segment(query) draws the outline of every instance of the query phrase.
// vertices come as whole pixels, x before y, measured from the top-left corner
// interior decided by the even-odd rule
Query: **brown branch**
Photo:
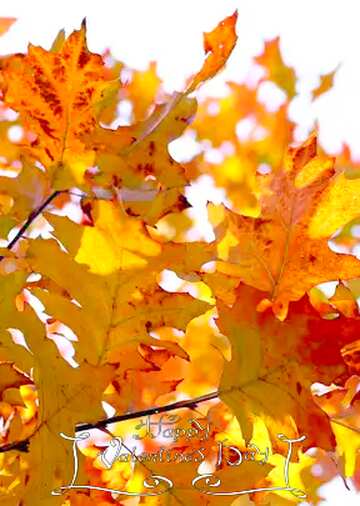
[[[157,414],[183,408],[195,409],[198,404],[210,400],[217,398],[219,395],[219,391],[215,391],[208,394],[191,399],[176,402],[166,405],[133,412],[115,416],[94,423],[76,424],[76,432],[84,431],[99,428],[105,427],[110,424],[150,415]]]
[[[5,444],[0,446],[0,453],[4,453],[11,450],[17,450],[23,452],[28,452],[28,448],[30,441],[28,438],[27,440],[17,441],[15,441],[11,443]]]
[[[25,222],[13,238],[6,247],[6,249],[11,250],[22,237],[27,230],[34,221],[44,210],[56,197],[62,193],[68,190],[56,190],[36,209],[32,211]],[[0,263],[5,257],[2,255],[0,255]]]
[[[144,410],[127,413],[122,415],[118,415],[92,423],[77,424],[74,431],[77,432],[94,429],[100,429],[114,423],[161,413],[184,408],[195,409],[199,403],[205,402],[219,397],[219,391],[213,391],[208,394],[198,397],[186,400],[176,402],[162,406],[150,408]],[[31,439],[30,438],[21,441],[17,441],[0,446],[0,453],[12,450],[16,450],[24,452],[28,452],[28,447]]]

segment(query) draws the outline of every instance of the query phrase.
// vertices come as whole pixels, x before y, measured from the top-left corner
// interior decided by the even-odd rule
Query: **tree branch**
[[[77,424],[75,427],[75,432],[79,432],[94,429],[100,429],[114,423],[161,413],[184,408],[195,409],[199,404],[219,397],[219,391],[213,391],[208,394],[194,398],[180,401],[158,407],[149,408],[144,410],[127,413],[122,415],[118,415],[92,423]],[[28,452],[28,447],[31,439],[29,438],[21,441],[17,441],[0,446],[0,454],[11,450],[16,450],[24,452]]]
[[[62,193],[68,190],[56,190],[36,209],[32,211],[25,222],[13,238],[6,247],[9,250],[11,250],[23,236],[24,234],[33,222],[56,197]],[[0,263],[5,257],[2,255],[0,255]]]
[[[198,397],[186,400],[176,402],[166,405],[158,407],[155,407],[122,415],[111,417],[94,423],[76,424],[76,432],[102,428],[110,424],[123,421],[166,412],[178,409],[186,408],[195,409],[198,404],[204,402],[217,398],[219,395],[219,391],[215,391],[208,394]]]

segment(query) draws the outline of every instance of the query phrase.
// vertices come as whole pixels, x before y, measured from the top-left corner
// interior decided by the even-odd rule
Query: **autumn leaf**
[[[62,476],[67,472],[61,464],[71,456],[71,448],[66,449],[59,439],[59,433],[63,430],[71,434],[77,420],[82,417],[87,420],[92,414],[96,418],[102,415],[100,396],[110,379],[112,367],[108,365],[101,369],[96,370],[85,363],[80,369],[74,369],[60,356],[54,343],[46,337],[45,330],[42,324],[32,310],[27,308],[22,312],[17,311],[15,305],[11,305],[2,320],[2,329],[7,326],[6,319],[15,317],[17,329],[21,330],[29,347],[26,351],[22,345],[8,342],[8,347],[18,362],[21,358],[23,353],[28,355],[28,364],[35,368],[34,377],[34,382],[38,390],[41,402],[38,422],[31,439],[29,459],[27,469],[33,467],[39,471],[28,474],[29,485],[20,492],[25,504],[32,504],[35,495],[40,504],[49,504],[52,488],[56,486],[55,475]],[[29,378],[24,381],[25,376],[15,371],[11,374],[19,376],[14,378],[9,373],[4,388],[8,388],[9,382],[19,385],[30,382]],[[41,473],[41,462],[43,458],[43,452],[49,443],[52,449],[47,462],[47,473]],[[95,389],[89,385],[95,377],[99,380]],[[48,368],[48,361],[52,362],[53,368]],[[85,396],[90,395],[88,405]],[[15,283],[13,289],[20,289]],[[41,490],[40,497],[37,487]],[[86,389],[89,393],[84,394]],[[20,277],[18,282],[22,281]]]
[[[0,398],[5,390],[9,388],[17,388],[21,386],[21,385],[25,385],[31,383],[31,379],[25,375],[14,366],[14,363],[8,362],[0,362],[0,369],[1,373],[0,380]]]
[[[314,215],[321,212],[321,201],[329,186],[334,184],[333,159],[316,154],[316,137],[312,136],[299,147],[290,149],[284,169],[266,179],[260,201],[261,215],[256,218],[246,217],[224,208],[210,208],[210,214],[218,231],[218,256],[217,269],[221,272],[237,277],[246,283],[268,293],[267,297],[260,303],[259,310],[272,305],[275,314],[281,319],[286,318],[289,302],[298,300],[310,289],[320,283],[332,280],[354,278],[360,274],[360,263],[354,256],[335,253],[329,248],[327,238],[315,239],[310,229]]]
[[[145,266],[148,264],[146,257],[151,257],[159,255],[161,247],[156,241],[152,240],[141,222],[124,214],[119,206],[115,206],[110,202],[99,202],[94,211],[95,227],[86,227],[84,230],[79,251],[76,257],[77,262],[89,264],[91,272],[102,274],[108,274],[115,271],[120,268],[126,270]],[[107,252],[108,254],[93,255],[94,251]],[[128,237],[127,242],[123,240]]]
[[[317,396],[316,401],[321,408],[327,413],[331,420],[332,429],[335,435],[337,446],[337,451],[340,457],[340,465],[343,476],[350,477],[354,474],[356,468],[359,448],[360,448],[360,434],[358,429],[360,412],[360,405],[357,391],[359,383],[359,376],[353,376],[348,379],[343,387],[339,387],[328,392],[324,395]]]
[[[212,77],[213,77],[222,69],[234,48],[237,40],[235,29],[238,14],[236,10],[232,15],[226,18],[218,24],[218,26],[210,32],[204,33],[204,39],[203,43],[205,54],[208,54],[202,68],[195,76],[187,89],[187,93],[194,91],[198,86],[199,84]]]
[[[215,101],[212,97],[208,97],[199,103],[197,114],[192,125],[195,129],[200,139],[210,139],[215,147],[219,147],[225,140],[234,141],[236,137],[236,124],[242,119],[254,114],[258,117],[258,112],[264,110],[263,106],[257,101],[257,88],[248,86],[249,85],[232,82],[226,82],[227,93],[225,97],[221,97]]]
[[[58,184],[66,187],[69,182],[81,183],[84,171],[93,163],[93,155],[91,150],[86,150],[80,138],[85,132],[91,133],[96,123],[96,112],[101,110],[107,95],[113,92],[115,84],[113,76],[107,70],[100,56],[89,52],[86,45],[86,27],[84,23],[79,31],[75,31],[52,52],[29,44],[28,55],[15,54],[4,62],[3,74],[5,82],[4,98],[6,105],[20,112],[26,127],[35,134],[36,138],[28,146],[30,154],[37,157],[50,173],[51,177],[59,178]]]
[[[13,219],[20,223],[25,220],[32,210],[40,206],[47,195],[49,191],[49,185],[44,175],[39,168],[35,167],[23,159],[22,167],[17,176],[18,177],[0,177],[0,196],[9,198],[11,204],[6,212],[0,214],[8,215],[10,213]],[[2,210],[5,211],[4,207]]]
[[[244,82],[228,82],[225,96],[190,98],[190,94],[223,69],[236,46],[237,11],[204,35],[204,64],[183,90],[165,94],[155,61],[143,70],[131,68],[106,50],[101,57],[87,49],[85,23],[67,37],[61,29],[48,50],[30,44],[26,53],[0,57],[0,151],[0,504],[12,506],[110,506],[128,498],[110,493],[109,487],[136,494],[157,490],[155,472],[167,477],[174,484],[166,494],[136,497],[129,500],[151,506],[189,504],[247,506],[251,504],[292,506],[304,491],[308,503],[319,503],[322,485],[338,475],[359,485],[359,278],[359,163],[345,143],[335,160],[312,134],[303,144],[294,144],[301,133],[290,109],[297,89],[297,72],[283,61],[280,38],[265,42],[264,53],[256,57]],[[85,428],[91,434],[78,448],[78,488],[67,489],[63,496],[52,495],[53,490],[71,483],[73,448],[59,433],[72,436]],[[111,469],[103,468],[98,454],[120,436],[128,450],[128,462],[116,461]],[[268,104],[263,97],[264,80],[284,91],[281,104]],[[332,85],[335,71],[322,77],[313,98],[325,93]],[[219,460],[219,445],[225,443],[242,452],[244,462],[235,463],[234,449]],[[160,430],[157,437],[133,438],[134,426]],[[255,446],[268,456],[264,463],[249,460],[247,452]],[[280,435],[303,437],[289,457],[287,442]],[[169,450],[182,462],[160,461],[156,456]],[[1,18],[0,35],[14,20]],[[121,116],[122,104],[130,107],[125,125]],[[199,438],[199,424],[206,427],[207,438]],[[200,478],[209,490],[196,490]]]
[[[291,99],[295,96],[296,92],[295,86],[296,82],[296,76],[293,69],[285,64],[282,57],[280,49],[280,37],[275,38],[265,42],[264,52],[260,55],[256,57],[255,61],[265,69],[265,79],[272,81],[281,89],[285,92],[287,96]]]
[[[186,165],[186,172],[192,180],[203,174],[211,174],[217,186],[224,189],[234,211],[249,216],[257,216],[259,212],[258,200],[260,193],[258,177],[263,171],[267,172],[271,171],[276,172],[282,168],[288,146],[292,139],[293,129],[293,124],[288,118],[288,101],[275,112],[269,112],[265,105],[259,102],[257,98],[257,88],[243,84],[229,83],[228,95],[216,102],[210,98],[199,104],[199,110],[193,125],[197,133],[197,137],[200,142],[206,142],[211,141],[213,146],[223,153],[223,159],[212,161],[207,159],[207,151],[202,152]],[[240,132],[244,124],[244,135]]]
[[[152,191],[156,189],[156,184],[151,182],[153,178],[173,194],[169,202],[171,209],[183,206],[181,195],[186,181],[183,167],[172,158],[168,151],[168,144],[180,135],[192,119],[196,111],[196,101],[176,92],[167,102],[156,106],[152,114],[145,120],[129,127],[120,127],[116,130],[97,128],[92,135],[85,137],[86,143],[97,151],[97,161],[100,173],[90,178],[97,184],[135,189]],[[144,186],[144,179],[150,181]],[[165,203],[163,198],[161,203]]]
[[[121,95],[125,99],[131,100],[133,107],[133,114],[135,122],[145,120],[151,107],[156,100],[158,94],[161,88],[161,81],[157,73],[157,67],[156,62],[151,62],[145,71],[130,71],[130,75],[129,79],[124,81],[123,85],[120,91]]]
[[[32,469],[37,470],[30,474],[30,478],[23,504],[32,504],[35,496],[39,504],[50,504],[51,499],[51,492],[59,483],[59,477],[68,475],[68,471],[63,465],[64,461],[71,461],[72,450],[71,445],[64,445],[58,433],[63,432],[68,435],[73,435],[75,425],[79,419],[97,419],[103,412],[100,401],[101,395],[109,382],[114,368],[109,365],[97,369],[84,362],[77,370],[66,363],[58,353],[54,343],[47,339],[41,324],[34,314],[27,311],[20,317],[19,326],[26,336],[30,348],[37,358],[35,381],[42,401],[39,416],[39,424],[31,441],[30,448],[29,462]],[[48,454],[46,473],[41,472],[41,463],[47,444],[51,449]],[[50,360],[53,365],[51,369],[46,366]],[[61,504],[61,499],[56,501]]]
[[[275,318],[270,310],[259,313],[256,309],[263,296],[261,292],[243,285],[236,289],[237,298],[231,309],[219,301],[219,317],[217,321],[220,331],[228,337],[232,345],[232,360],[225,365],[220,387],[221,397],[232,409],[239,422],[244,435],[248,441],[251,437],[254,420],[258,417],[264,420],[272,437],[272,443],[277,448],[282,448],[276,435],[283,432],[288,437],[298,437],[306,434],[305,447],[317,446],[329,449],[334,446],[334,438],[327,416],[319,410],[312,397],[310,387],[315,381],[327,384],[337,381],[343,382],[348,372],[342,356],[342,349],[345,344],[355,342],[359,328],[359,319],[355,320],[340,316],[334,320],[328,320],[321,317],[304,296],[300,301],[292,303],[286,320],[282,322]]]
[[[333,87],[334,79],[335,76],[338,71],[340,66],[337,66],[333,71],[326,74],[322,74],[320,77],[320,82],[318,87],[313,90],[312,91],[312,99],[314,100],[323,94],[327,92]]]
[[[83,228],[67,219],[48,216],[55,228],[55,235],[69,251],[70,255],[60,250],[53,240],[46,244],[40,240],[33,241],[28,253],[28,261],[33,269],[41,272],[45,279],[40,289],[33,286],[33,292],[44,304],[48,313],[72,329],[81,341],[76,357],[92,364],[116,362],[122,347],[131,345],[134,354],[141,343],[156,345],[186,359],[186,353],[173,343],[165,341],[154,342],[148,334],[163,326],[184,330],[191,319],[206,311],[210,307],[207,303],[193,298],[187,294],[168,293],[158,285],[159,276],[164,268],[172,268],[182,276],[197,269],[212,256],[213,252],[204,250],[196,243],[186,248],[180,244],[162,244],[152,239],[143,224],[133,217],[127,217],[119,207],[110,202],[99,202],[94,208],[94,225]],[[110,226],[114,221],[118,223],[116,239]],[[54,264],[48,264],[47,255],[50,249]],[[81,308],[73,303],[73,298],[81,304]],[[135,238],[131,241],[127,240],[129,235]],[[50,292],[42,290],[50,287]]]
[[[310,222],[309,231],[310,236],[314,238],[319,238],[328,237],[359,216],[359,179],[348,179],[343,171],[339,170],[336,178],[332,179],[321,198],[319,205]]]

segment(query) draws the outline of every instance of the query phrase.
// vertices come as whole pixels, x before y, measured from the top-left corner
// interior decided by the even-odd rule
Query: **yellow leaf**
[[[287,95],[290,99],[294,97],[296,93],[295,85],[296,83],[295,71],[284,63],[280,50],[280,38],[277,37],[269,41],[266,41],[264,51],[260,56],[256,57],[255,61],[260,65],[264,67],[265,73],[265,79],[271,80],[281,88]]]
[[[112,273],[119,269],[125,270],[144,267],[148,264],[147,258],[159,255],[161,251],[161,246],[148,236],[147,232],[141,221],[131,217],[127,217],[113,202],[99,201],[95,207],[95,211],[94,215],[95,223],[95,227],[85,227],[80,247],[75,259],[79,263],[86,264],[90,267],[90,271],[95,273],[104,275]]]
[[[346,178],[345,174],[341,173],[330,181],[328,187],[319,199],[319,203],[309,225],[309,233],[310,237],[318,239],[328,237],[352,220],[360,215],[360,179],[350,179]]]
[[[313,90],[312,91],[312,100],[316,99],[317,98],[324,93],[328,92],[333,86],[334,78],[339,69],[339,64],[333,71],[326,74],[321,75],[320,78],[320,82],[318,86],[318,87]]]
[[[5,390],[11,388],[18,388],[22,385],[24,385],[32,383],[31,379],[28,377],[14,366],[14,363],[10,362],[0,362],[0,398]]]
[[[344,459],[344,473],[346,477],[352,477],[356,469],[356,465],[358,453],[360,450],[360,434],[355,431],[350,427],[346,427],[346,421],[345,426],[338,423],[335,421],[331,424],[335,435],[337,443],[337,448],[339,453]]]

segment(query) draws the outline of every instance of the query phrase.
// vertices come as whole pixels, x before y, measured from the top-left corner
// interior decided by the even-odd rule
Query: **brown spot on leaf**
[[[34,118],[37,119],[42,130],[50,137],[54,139],[56,139],[56,138],[53,134],[54,130],[51,128],[49,123],[47,120],[40,118]]]
[[[122,180],[120,177],[115,174],[113,174],[112,177],[112,182],[113,186],[118,187],[120,187]]]
[[[54,158],[50,151],[47,147],[45,147],[45,151],[49,158],[53,161],[54,161]],[[38,145],[38,140],[37,143]]]
[[[48,79],[46,79],[41,68],[39,67],[35,67],[34,80],[38,88],[38,90],[43,100],[45,101],[56,116],[60,116],[62,114],[63,110],[61,103],[56,91],[53,86]]]
[[[270,222],[272,220],[257,218],[259,219],[254,220],[254,230],[256,230]]]
[[[83,49],[80,54],[78,60],[78,65],[81,69],[88,63],[90,59],[90,55],[87,51]]]
[[[92,206],[90,201],[81,201],[81,208],[83,212],[82,223],[84,225],[90,226],[94,226],[94,221],[91,213],[92,209]]]
[[[135,212],[129,207],[126,208],[126,212],[129,216],[138,217],[139,215],[139,214]]]
[[[150,141],[149,146],[149,155],[152,156],[153,156],[153,155],[155,151],[155,145],[154,141]]]
[[[144,163],[146,164],[137,164],[137,166],[136,167],[139,172],[143,172],[143,173],[145,176],[153,174],[153,164],[149,163]]]

